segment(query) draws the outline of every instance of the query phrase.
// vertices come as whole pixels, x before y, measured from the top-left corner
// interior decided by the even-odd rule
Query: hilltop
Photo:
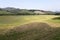
[[[56,14],[57,15],[58,14],[59,16],[60,12],[47,11],[43,10],[31,9],[30,10],[26,9],[22,9],[11,7],[7,7],[5,8],[0,8],[0,15],[55,15]]]

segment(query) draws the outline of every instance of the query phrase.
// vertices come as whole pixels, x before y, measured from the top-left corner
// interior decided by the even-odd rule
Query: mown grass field
[[[60,27],[60,20],[52,20],[52,18],[54,18],[54,17],[58,17],[57,15],[27,15],[27,16],[0,16],[0,33],[1,35],[0,35],[0,40],[60,40],[60,36],[59,35],[60,35],[60,32],[59,32],[60,30],[59,30],[60,28],[59,27]],[[47,31],[44,31],[45,30],[45,27],[46,27]],[[33,23],[33,24],[29,24],[29,23]],[[49,27],[54,26],[52,28]],[[38,28],[36,29],[35,26]],[[48,35],[51,35],[51,36],[48,36]],[[44,27],[44,25],[46,26]],[[56,28],[55,26],[57,26]],[[22,27],[21,29],[20,27]],[[27,27],[26,29],[25,27]],[[20,30],[22,30],[21,32]],[[45,33],[47,33],[46,35]],[[23,26],[20,25],[23,25]],[[49,38],[52,37],[52,38]],[[37,23],[37,22],[39,22]],[[40,23],[40,22],[42,22]],[[10,29],[12,29],[10,30]],[[11,30],[13,30],[11,31]],[[40,32],[40,31],[42,31]],[[54,34],[54,33],[56,33]],[[42,34],[40,35],[40,34]],[[55,34],[57,34],[55,35]],[[57,36],[57,38],[56,37]],[[38,24],[39,24],[39,25]],[[41,25],[40,24],[41,24]],[[25,25],[25,26],[24,25]],[[27,26],[26,26],[27,25]],[[31,28],[30,27],[31,27]],[[41,28],[40,27],[41,27]],[[14,28],[15,28],[15,29]],[[17,28],[17,29],[16,28]],[[20,28],[20,29],[19,28]],[[40,28],[40,29],[39,29]],[[15,29],[16,29],[16,30]],[[19,30],[18,29],[19,29]],[[5,33],[5,34],[4,34]],[[44,35],[43,34],[44,34]],[[48,37],[47,36],[48,36]],[[56,39],[55,38],[56,38]]]

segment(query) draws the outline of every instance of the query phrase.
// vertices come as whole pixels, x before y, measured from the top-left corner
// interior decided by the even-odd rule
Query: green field
[[[2,25],[3,23],[3,25],[7,24],[8,25],[9,24],[10,25],[14,24],[12,25],[17,24],[21,24],[26,22],[35,21],[39,21],[37,22],[42,21],[48,20],[54,17],[58,17],[57,16],[51,15],[41,15],[35,16],[37,15],[32,16],[30,15],[28,16],[0,16],[0,25]]]
[[[27,23],[34,22],[43,22],[47,20],[50,21],[54,21],[50,19],[57,16],[51,15],[41,15],[35,16],[37,15],[32,16],[34,15],[31,16],[31,15],[28,16],[0,16],[0,27],[3,28],[1,27],[6,28],[13,27],[22,25]]]
[[[52,37],[51,39],[48,39],[49,37],[46,40],[48,39],[48,40],[60,40],[60,36],[59,36],[60,34],[59,34],[60,32],[59,32],[60,30],[58,29],[58,27],[60,27],[60,20],[57,19],[57,20],[52,20],[52,18],[54,18],[54,17],[60,17],[60,16],[57,16],[57,15],[27,15],[27,16],[0,16],[0,34],[2,34],[2,35],[0,35],[0,40],[24,40],[25,39],[25,40],[40,40],[38,37],[40,37],[41,38],[41,40],[44,40],[45,39],[44,36],[42,36],[44,33],[43,33],[44,32],[44,28],[42,29],[43,30],[42,33],[40,32],[41,30],[40,29],[35,29],[33,28],[35,26],[31,24],[30,27],[32,27],[33,29],[30,29],[28,28],[28,29],[25,29],[25,31],[24,32],[16,32],[13,29],[18,27],[18,26],[23,27],[21,25],[29,24],[30,23],[38,22],[39,23],[41,22],[41,24],[43,23],[43,24],[46,23],[45,26],[48,24],[49,25],[48,27],[53,26],[54,25],[54,27],[52,27],[52,30],[55,30],[54,32],[56,32],[56,34],[58,36],[58,38],[56,38],[57,37],[52,34],[54,37]],[[8,32],[8,30],[10,31],[11,28],[13,30],[13,32],[11,32],[11,35],[10,32],[9,33],[7,33]],[[42,37],[39,36],[40,34],[39,33],[41,33],[42,35],[41,35]],[[57,29],[56,30],[54,28],[56,28],[55,26],[57,26]],[[6,33],[5,36],[4,33]],[[49,34],[50,32],[48,32]],[[35,37],[34,35],[36,35]],[[44,39],[42,39],[43,37]],[[49,29],[51,30],[50,28]],[[21,35],[21,36],[18,36]],[[36,26],[36,27],[38,27]],[[29,33],[27,34],[27,33]],[[28,38],[30,38],[28,39]],[[35,24],[36,25],[36,24]],[[38,25],[38,24],[37,24]],[[58,25],[57,25],[58,24]],[[43,25],[42,25],[43,26]],[[29,27],[29,26],[28,26]],[[21,29],[20,29],[21,30]],[[29,29],[29,30],[28,29]],[[58,29],[58,30],[57,29]],[[26,30],[27,30],[27,31]],[[47,32],[47,31],[46,31]],[[53,31],[52,31],[53,32]],[[58,32],[57,31],[58,31]],[[30,34],[30,35],[29,35]],[[46,34],[47,35],[47,34]],[[29,37],[30,36],[30,37]],[[50,36],[51,37],[51,36]],[[32,37],[32,38],[31,38]],[[20,39],[19,38],[20,38]],[[22,39],[21,39],[22,38]],[[35,39],[36,38],[36,39]],[[56,38],[56,39],[55,39]]]

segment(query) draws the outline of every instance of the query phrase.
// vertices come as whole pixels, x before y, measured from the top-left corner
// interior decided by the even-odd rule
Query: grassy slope
[[[55,16],[42,15],[36,16],[37,15],[33,16],[0,16],[0,27],[4,27],[7,28],[5,27],[15,26],[25,23],[29,22],[33,21],[32,22],[36,21],[40,22],[38,21],[44,21],[49,19]]]
[[[22,24],[33,22],[44,22],[45,20],[49,20],[54,17],[56,16],[52,15],[37,15],[39,16],[36,15],[32,16],[34,15],[30,16],[32,15],[28,16],[30,15],[26,16],[0,16],[0,29],[3,29],[2,32],[5,28],[6,30],[12,28],[16,26],[20,26]]]
[[[0,33],[4,31],[5,32],[4,30],[7,30],[14,27],[19,26],[25,24],[25,23],[30,23],[30,22],[45,22],[47,19],[49,21],[52,22],[51,18],[56,17],[56,16],[53,15],[39,15],[39,16],[36,16],[36,15],[35,16],[0,16]],[[12,39],[16,40],[18,38],[14,39],[16,36],[20,35],[22,36],[27,34],[25,34],[26,32],[25,33],[22,33],[22,35],[19,33],[19,34],[15,34],[15,32],[13,32],[13,36],[12,36]],[[6,38],[3,39],[3,37],[6,37],[7,35],[5,36],[0,35],[1,39],[6,40]],[[57,36],[60,35],[59,33]],[[40,35],[37,33],[37,35]],[[56,22],[53,22],[56,23]],[[7,38],[8,38],[9,36]],[[55,20],[54,20],[55,21]],[[59,24],[60,24],[60,23]],[[29,30],[28,30],[29,31]],[[31,30],[30,30],[31,31]],[[34,34],[34,33],[33,33]],[[11,35],[10,36],[11,36]],[[28,35],[27,35],[28,36]],[[24,36],[25,37],[25,36]],[[11,38],[10,38],[11,39]],[[37,39],[36,40],[37,40]]]
[[[60,23],[60,19],[57,18],[60,17],[60,15],[58,16],[56,16],[54,20],[53,18],[49,20],[48,21],[56,23]]]
[[[0,23],[1,25],[4,24],[2,25],[7,24],[13,24],[20,23],[18,24],[31,21],[42,21],[47,20],[53,17],[56,17],[52,15],[43,15],[35,16],[37,15],[33,16],[0,16]]]

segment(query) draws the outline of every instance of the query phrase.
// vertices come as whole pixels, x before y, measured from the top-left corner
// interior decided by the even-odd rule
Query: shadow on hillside
[[[49,25],[45,23],[34,22],[34,23],[25,24],[14,28],[15,29],[12,29],[5,33],[5,35],[0,35],[0,40],[60,40],[60,28],[54,28]]]
[[[56,18],[51,18],[54,20],[60,20],[60,17],[54,17]]]

